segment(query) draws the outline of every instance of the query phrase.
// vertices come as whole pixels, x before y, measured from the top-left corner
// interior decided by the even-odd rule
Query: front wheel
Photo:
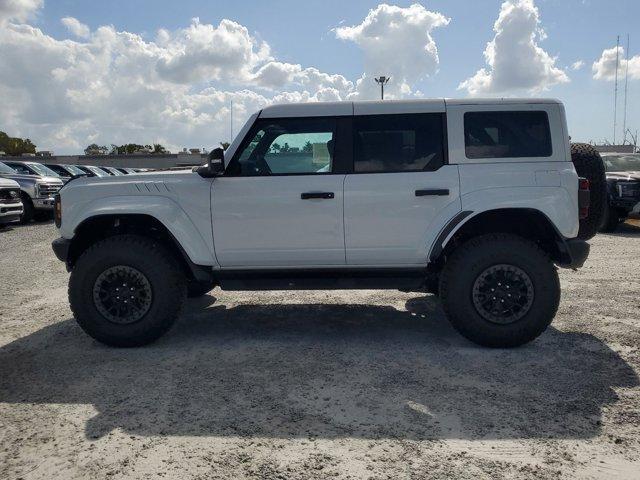
[[[548,256],[534,243],[514,235],[504,234],[490,234],[474,238],[460,246],[449,258],[440,276],[440,295],[444,309],[454,328],[471,341],[483,346],[498,348],[516,347],[532,341],[544,331],[554,318],[560,299],[560,285],[556,269]]]
[[[156,241],[137,235],[117,235],[98,242],[85,251],[77,261],[71,274],[69,285],[70,306],[78,323],[84,331],[97,340],[108,345],[120,347],[131,347],[144,345],[153,342],[167,332],[178,318],[185,300],[186,292],[185,278],[180,267],[170,252]]]

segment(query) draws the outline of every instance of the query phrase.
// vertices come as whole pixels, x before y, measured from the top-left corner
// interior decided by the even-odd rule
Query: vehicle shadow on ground
[[[636,237],[640,237],[640,226],[628,222],[624,222],[619,225],[614,232],[606,233],[599,233],[599,235],[606,235],[622,237],[627,237],[631,238]]]
[[[139,349],[112,349],[87,338],[72,319],[59,322],[0,348],[0,402],[38,404],[93,404],[99,413],[85,425],[86,438],[98,438],[117,428],[137,435],[260,436],[283,438],[316,437],[398,438],[418,440],[448,438],[588,438],[599,434],[602,409],[619,400],[613,388],[638,386],[638,378],[627,363],[599,339],[586,333],[562,332],[551,327],[540,339],[520,349],[494,350],[474,346],[452,330],[433,296],[408,300],[405,311],[390,307],[333,304],[205,306],[215,300],[211,296],[192,303],[174,329],[156,344]]]

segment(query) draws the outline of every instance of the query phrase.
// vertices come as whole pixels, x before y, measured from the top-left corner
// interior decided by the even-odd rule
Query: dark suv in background
[[[602,154],[603,161],[605,166],[608,195],[608,200],[602,225],[600,231],[605,232],[614,232],[618,225],[630,216],[640,215],[640,154],[615,154]]]

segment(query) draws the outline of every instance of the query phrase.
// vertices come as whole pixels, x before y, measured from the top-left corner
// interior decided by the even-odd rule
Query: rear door
[[[352,265],[389,265],[426,264],[431,241],[442,227],[443,218],[450,218],[460,210],[458,168],[447,164],[444,103],[433,105],[415,113],[376,113],[368,105],[357,105],[353,122],[354,155],[353,172],[345,178],[344,199],[346,261]]]
[[[214,244],[217,259],[222,267],[267,267],[332,266],[345,264],[343,213],[343,191],[344,173],[339,173],[336,160],[336,132],[338,119],[330,117],[312,118],[270,118],[258,119],[228,165],[224,176],[215,178],[212,187],[212,213]]]

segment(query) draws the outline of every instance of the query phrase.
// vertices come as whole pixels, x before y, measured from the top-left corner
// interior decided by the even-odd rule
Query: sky
[[[627,127],[635,132],[640,126],[640,35],[636,35],[640,4],[637,0],[449,0],[377,2],[358,0],[276,0],[266,1],[143,0],[0,0],[0,129],[10,135],[30,138],[39,148],[61,153],[80,153],[88,144],[161,143],[175,152],[184,147],[212,148],[230,139],[230,105],[233,100],[233,131],[237,133],[250,114],[271,103],[310,101],[364,100],[377,98],[379,90],[372,78],[379,75],[392,76],[385,93],[387,98],[462,97],[555,97],[564,102],[573,141],[613,141],[616,35],[621,36],[616,141],[623,136],[625,72],[628,67]],[[629,60],[625,61],[627,32],[631,34]]]

